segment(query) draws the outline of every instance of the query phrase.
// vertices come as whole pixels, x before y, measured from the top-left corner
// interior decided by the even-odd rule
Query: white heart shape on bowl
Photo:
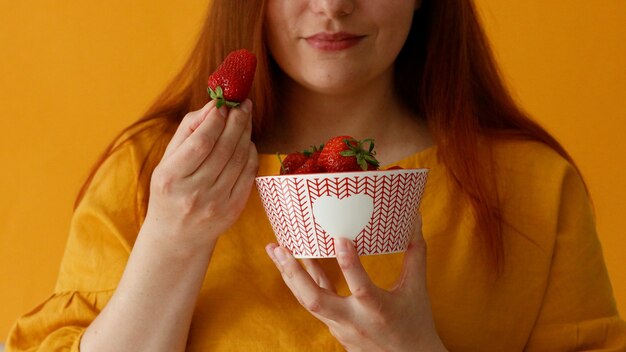
[[[342,199],[330,196],[324,196],[317,199],[313,205],[313,214],[317,223],[322,227],[327,234],[333,237],[345,237],[354,240],[363,229],[365,228],[372,217],[374,209],[374,202],[372,197],[364,194],[355,194]]]

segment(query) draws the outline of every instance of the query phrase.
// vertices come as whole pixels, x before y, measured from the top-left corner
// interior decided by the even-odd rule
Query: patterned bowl
[[[296,258],[316,258],[335,257],[333,237],[345,237],[353,240],[360,255],[392,253],[405,251],[412,235],[412,231],[428,175],[428,169],[394,169],[392,170],[272,176],[256,177],[256,183],[263,205],[279,244],[290,250]]]

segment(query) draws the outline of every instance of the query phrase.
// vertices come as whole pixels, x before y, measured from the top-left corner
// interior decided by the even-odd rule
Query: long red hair
[[[439,157],[473,208],[477,225],[477,230],[491,263],[499,271],[504,261],[502,221],[489,148],[488,140],[504,136],[540,141],[553,149],[574,165],[570,156],[555,139],[521,110],[509,93],[498,70],[486,36],[481,26],[473,0],[423,0],[421,7],[416,11],[409,37],[396,62],[396,90],[408,107],[427,120],[436,143]],[[144,216],[148,200],[150,175],[162,156],[167,142],[186,113],[198,109],[207,102],[206,79],[228,52],[245,47],[256,54],[258,59],[257,71],[250,97],[254,102],[254,126],[253,139],[259,138],[272,124],[271,118],[276,115],[275,93],[278,89],[277,68],[270,56],[264,41],[264,23],[265,1],[229,0],[212,0],[203,28],[187,62],[143,117],[120,134],[128,136],[125,140],[118,139],[107,148],[83,186],[76,201],[78,205],[98,168],[117,149],[137,136],[149,121],[161,121],[162,133],[144,162],[138,184],[144,191],[145,197],[139,201],[138,214]]]

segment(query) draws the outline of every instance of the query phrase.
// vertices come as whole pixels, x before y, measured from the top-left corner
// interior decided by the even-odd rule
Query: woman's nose
[[[354,11],[355,5],[353,0],[311,0],[311,7],[312,11],[318,14],[326,16],[330,18],[339,18],[348,15]]]

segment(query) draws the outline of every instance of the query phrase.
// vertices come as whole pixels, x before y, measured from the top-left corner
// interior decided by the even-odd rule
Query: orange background
[[[16,317],[34,307],[51,293],[64,247],[75,195],[91,164],[118,131],[136,119],[180,66],[189,49],[203,16],[206,0],[189,0],[181,2],[129,1],[114,0],[103,2],[34,0],[30,1],[3,1],[0,10],[0,160],[0,342]],[[626,156],[626,2],[620,0],[590,1],[520,1],[477,0],[504,73],[516,97],[524,107],[565,145],[579,164],[589,185],[595,202],[599,231],[620,311],[626,313],[626,232],[626,184],[623,173]]]

